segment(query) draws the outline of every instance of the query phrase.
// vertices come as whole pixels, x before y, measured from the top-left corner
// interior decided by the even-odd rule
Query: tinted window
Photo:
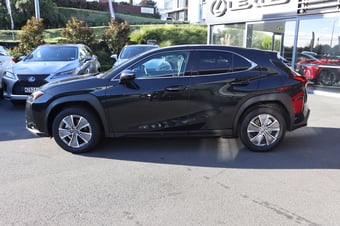
[[[247,60],[240,56],[232,53],[231,52],[219,51],[200,51],[198,55],[198,59],[196,69],[197,67],[197,73],[200,75],[218,74],[231,72],[243,70],[247,70],[251,65]]]
[[[84,47],[84,51],[86,55],[91,57],[93,54],[91,50],[86,46]]]
[[[207,74],[213,74],[224,73],[232,71],[232,55],[230,52],[210,51],[201,51],[199,54],[199,58],[197,68],[198,66],[198,74],[202,75]]]
[[[132,58],[132,57],[147,51],[154,48],[157,48],[157,46],[127,46],[126,48],[125,46],[121,53],[120,58],[123,59],[127,59]]]
[[[247,70],[252,66],[250,62],[244,58],[236,54],[233,54],[233,69],[234,73],[236,71],[242,71]]]
[[[175,52],[158,54],[151,57],[133,66],[132,69],[136,74],[137,78],[149,76],[183,76],[185,68],[187,63],[188,57],[188,52],[184,52]]]

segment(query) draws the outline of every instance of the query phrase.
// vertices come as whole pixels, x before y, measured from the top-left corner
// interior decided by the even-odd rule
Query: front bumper
[[[26,101],[25,114],[25,121],[26,129],[30,132],[38,136],[43,137],[48,137],[49,135],[47,129],[45,129],[44,124],[44,120],[43,113],[41,112],[33,111],[32,106],[32,97],[30,96],[29,95]]]

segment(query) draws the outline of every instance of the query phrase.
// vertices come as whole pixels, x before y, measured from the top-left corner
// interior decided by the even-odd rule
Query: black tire
[[[326,86],[333,86],[335,84],[337,75],[335,71],[334,70],[324,69],[322,70],[321,70],[318,76],[318,80],[319,84]]]
[[[278,146],[283,139],[285,135],[286,131],[286,122],[280,111],[278,107],[268,106],[260,106],[262,107],[253,108],[247,111],[241,122],[239,130],[239,136],[244,145],[250,150],[260,152],[266,152],[271,150]]]
[[[56,142],[60,147],[69,152],[74,153],[79,153],[86,152],[91,150],[99,143],[102,138],[102,130],[99,121],[95,115],[95,114],[88,110],[83,108],[67,108],[58,113],[54,119],[52,125],[52,134]]]

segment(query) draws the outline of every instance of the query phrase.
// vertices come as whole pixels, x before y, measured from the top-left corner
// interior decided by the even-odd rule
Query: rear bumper
[[[295,117],[295,120],[290,130],[294,130],[302,127],[307,126],[307,124],[310,114],[310,110],[307,104],[305,104],[304,107],[303,112]]]

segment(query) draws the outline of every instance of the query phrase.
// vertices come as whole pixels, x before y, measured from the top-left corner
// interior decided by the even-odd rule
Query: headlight
[[[12,72],[10,71],[6,71],[4,75],[4,77],[14,80],[17,80],[18,79],[16,75]]]
[[[70,70],[69,70],[57,73],[51,75],[50,79],[58,79],[62,77],[64,77],[71,76],[75,74],[76,69],[72,69]]]

